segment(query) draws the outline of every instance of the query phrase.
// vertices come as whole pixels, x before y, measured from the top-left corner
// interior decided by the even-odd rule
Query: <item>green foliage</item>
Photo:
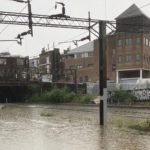
[[[71,103],[69,102],[78,103],[82,103],[87,104],[91,102],[92,97],[87,95],[76,95],[75,93],[71,92],[66,88],[60,89],[56,88],[50,91],[46,92],[44,92],[41,96],[37,95],[34,95],[30,98],[28,102],[39,103]]]
[[[129,104],[133,103],[136,99],[136,97],[130,93],[126,91],[122,90],[116,90],[114,91],[113,91],[111,99],[112,97],[113,101],[113,102],[118,103],[122,103]]]
[[[32,84],[28,86],[28,90],[33,94],[38,93],[40,90],[40,85],[39,85]]]
[[[78,103],[87,104],[91,103],[92,97],[88,95],[76,95],[73,101],[74,103]]]
[[[44,112],[43,111],[40,115],[40,116],[47,117],[53,117],[54,115],[55,114]]]
[[[150,132],[150,120],[147,119],[146,121],[142,121],[137,123],[135,123],[131,125],[129,125],[129,128],[138,130],[142,131],[146,131]]]

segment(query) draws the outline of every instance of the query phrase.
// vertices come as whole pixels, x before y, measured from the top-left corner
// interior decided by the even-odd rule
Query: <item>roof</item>
[[[69,53],[66,54],[73,54],[78,53],[89,52],[93,52],[94,50],[94,41],[93,41],[91,42],[90,42],[86,44],[81,46],[67,52]]]
[[[120,19],[133,17],[138,16],[144,16],[148,18],[150,18],[144,14],[140,9],[141,8],[139,8],[134,4],[132,5],[122,13],[116,18],[115,17],[116,20]]]

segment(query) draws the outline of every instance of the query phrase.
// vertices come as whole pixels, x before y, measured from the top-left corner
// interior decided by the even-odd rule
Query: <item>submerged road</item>
[[[141,132],[134,130],[126,128],[118,128],[111,123],[112,118],[143,119],[150,119],[150,109],[136,109],[108,108],[108,123],[107,127],[103,128],[99,126],[99,107],[94,107],[62,105],[37,105],[9,104],[4,107],[0,107],[0,149],[5,150],[69,150],[84,150],[82,149],[91,150],[122,150],[126,149],[131,150],[150,150],[150,134],[145,132]],[[44,116],[41,114],[47,114],[50,116]]]

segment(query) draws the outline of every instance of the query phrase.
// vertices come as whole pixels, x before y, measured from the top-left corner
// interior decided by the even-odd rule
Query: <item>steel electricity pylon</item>
[[[24,3],[28,2],[29,14],[23,13],[8,12],[0,11],[0,24],[4,24],[21,25],[28,25],[30,30],[31,30],[31,34],[33,34],[32,28],[33,26],[40,27],[48,27],[63,28],[80,29],[89,31],[89,37],[91,33],[96,36],[99,40],[99,76],[100,86],[99,90],[100,98],[100,125],[104,125],[105,124],[106,112],[107,93],[106,74],[106,27],[108,23],[110,28],[114,28],[113,24],[111,22],[103,20],[93,19],[90,18],[90,14],[88,19],[84,18],[76,18],[68,16],[65,13],[65,5],[62,4],[58,2],[55,4],[59,5],[58,4],[62,5],[62,13],[60,14],[48,15],[32,14],[31,11],[31,5],[29,0],[28,1],[18,0],[12,0],[15,1]],[[99,26],[98,30],[94,27]]]

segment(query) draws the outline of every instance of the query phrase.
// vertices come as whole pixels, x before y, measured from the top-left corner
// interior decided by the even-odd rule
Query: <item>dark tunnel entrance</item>
[[[24,102],[26,98],[27,92],[27,86],[0,86],[0,103],[4,103],[8,102],[9,103]]]

